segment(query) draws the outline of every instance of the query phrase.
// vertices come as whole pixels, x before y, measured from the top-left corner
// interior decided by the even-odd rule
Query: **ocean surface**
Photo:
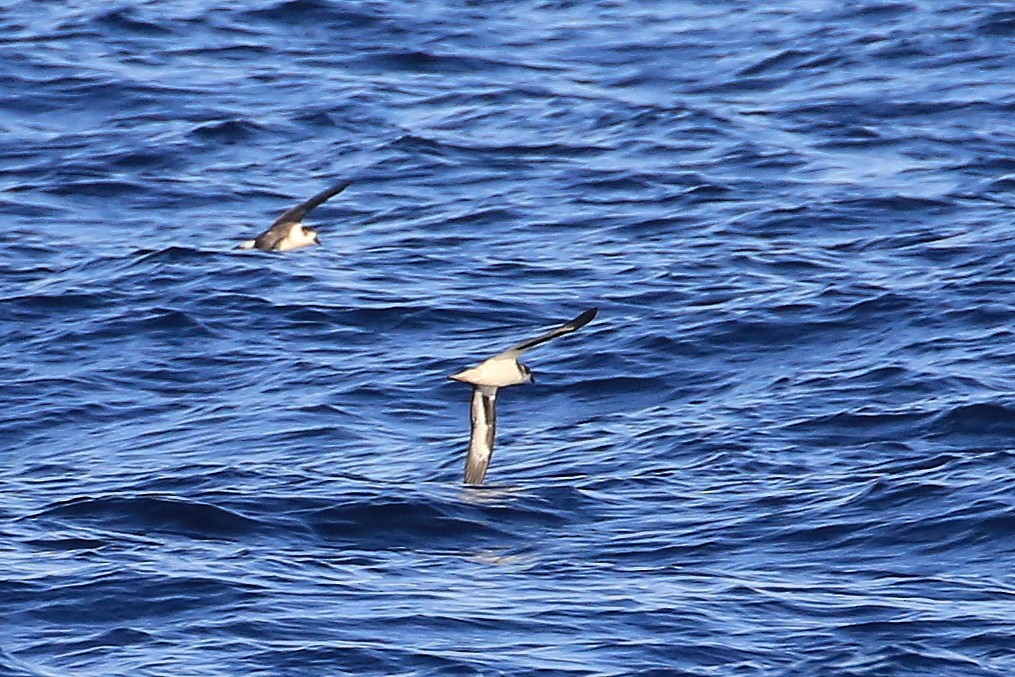
[[[1015,674],[1015,17],[1011,2],[491,1],[14,2],[0,8],[0,675],[274,676],[279,675],[1003,676]],[[471,391],[447,376],[595,305],[601,314],[590,326],[525,355],[537,382],[500,392],[497,449],[485,487],[462,486]],[[354,184],[308,217],[324,245],[286,254],[236,251],[289,207],[345,178]]]

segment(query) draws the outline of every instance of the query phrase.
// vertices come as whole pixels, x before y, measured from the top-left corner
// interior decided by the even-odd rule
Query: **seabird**
[[[471,384],[473,388],[471,407],[471,433],[464,478],[465,484],[481,484],[484,480],[494,447],[496,424],[496,396],[499,388],[533,382],[533,373],[527,366],[518,362],[518,357],[524,352],[552,339],[578,330],[597,316],[598,308],[590,308],[577,317],[539,336],[524,341],[482,362],[478,365],[449,377],[451,379]]]
[[[239,245],[240,249],[257,249],[267,251],[289,251],[321,243],[316,229],[302,225],[303,218],[312,210],[341,192],[350,185],[352,181],[344,181],[323,191],[304,202],[288,210],[277,219],[269,229],[259,235],[256,239],[246,241]]]

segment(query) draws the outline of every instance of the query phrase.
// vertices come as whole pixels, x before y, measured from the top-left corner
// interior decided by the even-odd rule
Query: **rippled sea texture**
[[[871,676],[1015,675],[1015,249],[1012,229],[1015,181],[1015,15],[1007,2],[370,2],[247,0],[243,2],[8,2],[0,10],[0,673],[13,675],[560,674]],[[486,488],[461,487],[470,392],[445,376],[594,304],[602,313],[590,326],[528,355],[537,383],[501,392],[498,446]],[[311,215],[325,246],[281,256],[232,249],[298,201],[345,177],[354,185]]]

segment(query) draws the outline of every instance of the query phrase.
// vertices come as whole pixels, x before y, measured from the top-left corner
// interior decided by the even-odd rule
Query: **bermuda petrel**
[[[464,478],[465,484],[481,484],[485,477],[494,446],[496,423],[496,396],[499,388],[533,382],[534,378],[531,369],[517,361],[519,356],[526,351],[552,339],[578,330],[597,316],[598,309],[592,308],[585,311],[577,317],[539,336],[524,341],[474,366],[448,378],[471,384],[473,388],[471,408],[471,433]]]
[[[269,229],[260,234],[256,239],[246,241],[239,245],[240,249],[257,249],[265,251],[289,251],[321,243],[316,228],[303,226],[302,220],[310,211],[341,192],[350,185],[352,181],[344,181],[325,190],[287,211],[276,220]]]

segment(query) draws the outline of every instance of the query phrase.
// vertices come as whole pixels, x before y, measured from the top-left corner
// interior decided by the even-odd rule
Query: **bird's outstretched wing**
[[[275,249],[279,242],[287,236],[291,227],[295,223],[300,223],[305,216],[313,209],[341,192],[350,185],[351,181],[347,180],[329,188],[288,210],[277,219],[270,228],[259,235],[254,241],[253,247],[262,250],[271,251]]]
[[[349,186],[353,182],[346,180],[321,192],[302,203],[295,206],[284,213],[272,224],[271,230],[274,230],[277,226],[301,222],[306,215],[313,209],[327,201],[332,197],[340,193]]]
[[[545,342],[562,335],[573,332],[581,328],[590,322],[598,315],[598,308],[590,308],[582,313],[577,317],[559,326],[544,334],[524,341],[510,348],[496,357],[517,357],[522,353]]]
[[[481,484],[485,477],[492,455],[495,440],[496,420],[496,400],[497,388],[484,386],[474,386],[471,408],[471,430],[470,443],[466,463],[464,480],[465,484]]]

